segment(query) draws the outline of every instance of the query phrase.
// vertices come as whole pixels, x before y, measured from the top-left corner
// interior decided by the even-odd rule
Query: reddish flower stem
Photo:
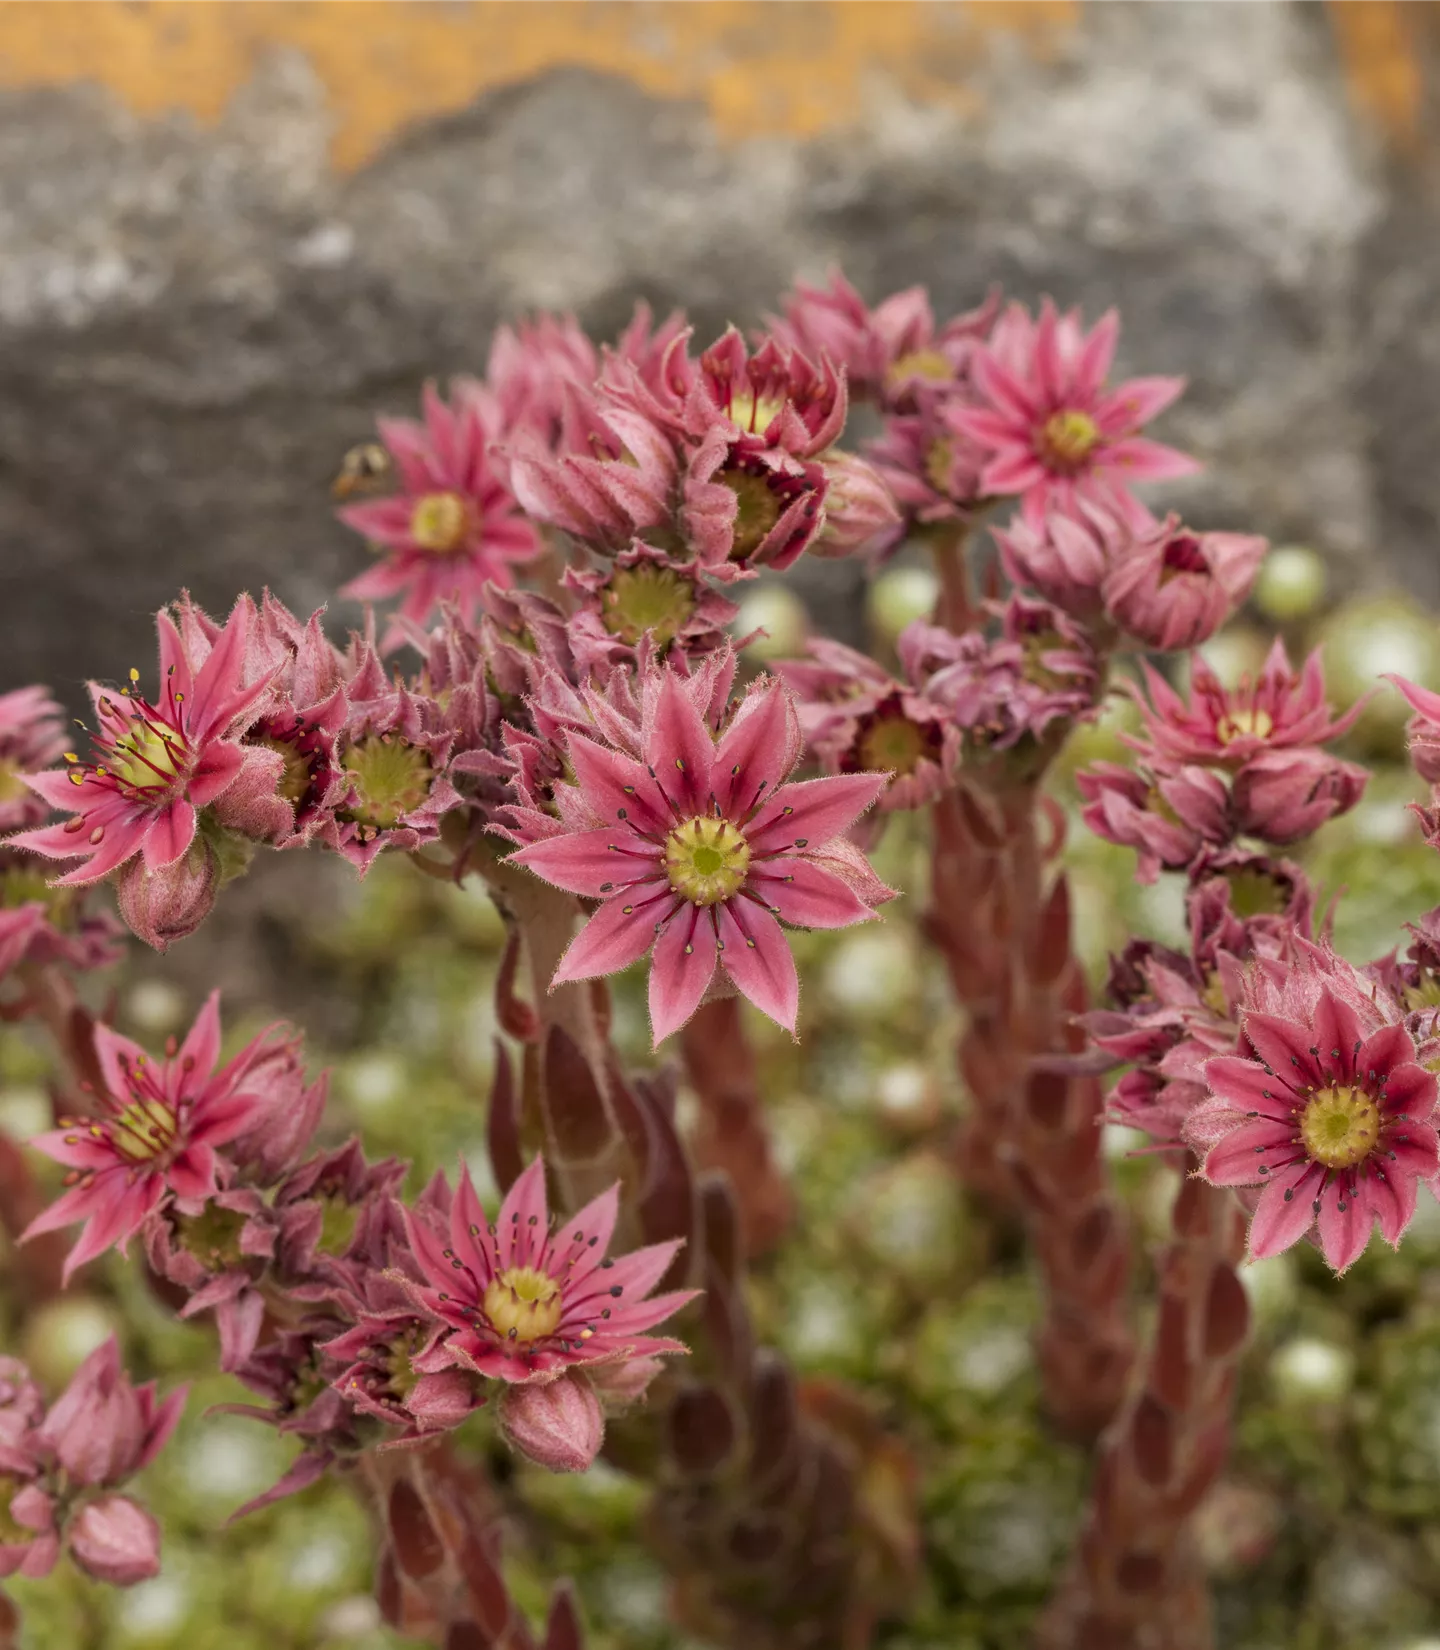
[[[1122,1399],[1133,1350],[1128,1320],[1129,1245],[1126,1224],[1101,1156],[1101,1093],[1098,1081],[1045,1069],[1044,1057],[1079,1051],[1081,1034],[1072,1023],[1087,1001],[1084,977],[1071,949],[1068,885],[1063,874],[1050,878],[1041,837],[1041,801],[1034,785],[1022,785],[995,800],[961,786],[935,805],[931,935],[947,961],[955,994],[969,1014],[957,1057],[973,1105],[957,1144],[960,1173],[971,1188],[1023,1217],[1039,1262],[1046,1301],[1039,1346],[1047,1407],[1059,1426],[1079,1437],[1100,1433]]]
[[[421,1451],[369,1451],[361,1458],[365,1481],[383,1533],[375,1580],[377,1597],[385,1622],[405,1633],[423,1637],[447,1650],[535,1650],[536,1639],[508,1593],[500,1567],[499,1503],[491,1486],[474,1467],[462,1462],[443,1439]],[[581,1650],[580,1625],[567,1586],[563,1585],[554,1593],[543,1650]]]
[[[1142,1381],[1100,1443],[1089,1508],[1075,1561],[1042,1626],[1041,1650],[1208,1650],[1214,1644],[1208,1597],[1190,1532],[1190,1519],[1223,1466],[1228,1447],[1237,1363],[1249,1326],[1248,1303],[1235,1269],[1244,1247],[1244,1217],[1232,1193],[1186,1177],[1174,1202],[1171,1240],[1159,1268],[1159,1307]]]
[[[690,1630],[718,1643],[754,1650],[863,1650],[873,1621],[892,1601],[894,1578],[874,1559],[875,1528],[859,1446],[801,1408],[792,1371],[776,1353],[756,1345],[745,1289],[745,1238],[728,1173],[695,1176],[674,1123],[674,1083],[664,1074],[627,1079],[609,1042],[604,1006],[584,986],[543,989],[579,912],[577,903],[522,871],[496,863],[483,868],[531,963],[538,1040],[523,1048],[523,1094],[512,1083],[508,1055],[499,1061],[490,1119],[492,1156],[502,1181],[518,1169],[520,1135],[533,1129],[550,1165],[569,1165],[557,1178],[560,1207],[570,1207],[600,1187],[575,1190],[603,1162],[622,1185],[620,1227],[642,1241],[687,1240],[667,1281],[670,1286],[700,1285],[704,1293],[677,1329],[694,1356],[657,1377],[641,1410],[611,1424],[606,1459],[655,1487],[647,1527],[654,1550],[674,1577],[673,1609]],[[740,1088],[750,1123],[759,1124],[753,1057],[737,1030],[737,1003],[702,1010],[691,1063],[717,1096]]]
[[[794,1208],[789,1186],[773,1156],[760,1090],[756,1058],[746,1031],[739,998],[731,996],[704,1004],[684,1027],[680,1038],[687,1074],[700,1103],[700,1120],[688,1142],[698,1169],[719,1169],[726,1174],[737,1197],[746,1255],[756,1256],[773,1248],[788,1227]]]
[[[929,530],[928,536],[939,583],[939,590],[933,617],[933,622],[958,634],[971,626],[975,618],[969,563],[965,551],[970,529],[969,524],[942,524]]]

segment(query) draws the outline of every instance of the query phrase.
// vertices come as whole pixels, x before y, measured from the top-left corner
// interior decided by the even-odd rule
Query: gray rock
[[[0,94],[0,604],[6,630],[2,685],[46,678],[73,700],[83,674],[113,675],[153,657],[148,614],[185,583],[211,608],[266,582],[306,609],[364,564],[364,549],[331,519],[327,485],[340,452],[367,433],[375,409],[408,410],[424,377],[480,367],[496,320],[536,306],[572,307],[601,335],[620,327],[636,297],[689,307],[702,330],[756,322],[792,278],[839,262],[870,297],[924,280],[941,308],[969,306],[994,281],[1023,298],[1122,306],[1126,369],[1189,373],[1192,389],[1165,432],[1206,459],[1209,473],[1172,496],[1199,524],[1245,527],[1320,545],[1355,579],[1395,574],[1440,595],[1429,539],[1437,506],[1439,325],[1425,272],[1438,218],[1386,176],[1346,111],[1319,10],[1273,3],[1229,7],[1093,5],[1071,47],[1049,62],[997,51],[978,77],[984,112],[969,118],[913,105],[879,86],[848,130],[809,142],[720,143],[699,106],[653,100],[625,82],[584,72],[556,72],[406,133],[353,178],[330,172],[323,92],[302,56],[272,56],[213,131],[179,119],[142,123],[90,88]],[[857,593],[854,569],[816,570],[838,624]]]

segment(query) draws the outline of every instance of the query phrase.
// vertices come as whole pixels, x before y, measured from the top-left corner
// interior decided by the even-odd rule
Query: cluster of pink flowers
[[[484,1402],[489,1381],[505,1384],[502,1423],[514,1443],[550,1466],[574,1471],[593,1459],[603,1436],[602,1404],[619,1408],[641,1396],[662,1355],[685,1348],[641,1333],[692,1298],[684,1291],[647,1299],[674,1259],[679,1244],[653,1246],[617,1260],[606,1254],[619,1208],[614,1187],[558,1231],[546,1213],[543,1163],[537,1158],[512,1188],[490,1237],[467,1171],[453,1200],[442,1178],[432,1183],[411,1210],[397,1200],[405,1166],[393,1160],[370,1165],[357,1142],[306,1156],[325,1104],[326,1079],[306,1082],[299,1037],[276,1025],[221,1065],[218,997],[212,996],[186,1038],[159,1059],[102,1024],[95,1028],[91,1115],[71,1118],[30,1144],[67,1168],[67,1191],[31,1223],[25,1238],[83,1222],[64,1274],[138,1235],[154,1272],[183,1293],[180,1317],[214,1312],[222,1366],[270,1401],[254,1413],[306,1439],[306,1453],[274,1494],[292,1492],[336,1460],[383,1439],[404,1443],[456,1425]],[[568,1456],[561,1462],[545,1439],[560,1423],[546,1408],[568,1410]],[[288,1325],[278,1338],[262,1339],[268,1310]],[[510,1395],[509,1386],[548,1390]]]
[[[540,316],[497,334],[484,375],[424,389],[421,421],[388,418],[342,470],[340,516],[378,556],[341,594],[368,606],[344,644],[266,592],[215,620],[184,595],[158,615],[158,687],[93,685],[89,750],[67,751],[58,706],[38,687],[0,696],[0,1012],[44,1017],[73,1066],[53,1127],[30,1144],[63,1170],[63,1185],[24,1236],[80,1227],[64,1275],[135,1238],[183,1318],[213,1312],[221,1364],[256,1396],[247,1412],[302,1440],[302,1454],[266,1502],[378,1448],[426,1451],[486,1403],[513,1448],[551,1470],[581,1470],[687,1343],[652,1333],[707,1288],[706,1310],[681,1320],[734,1379],[709,1409],[764,1434],[765,1370],[752,1359],[734,1217],[694,1188],[670,1088],[623,1073],[601,980],[645,962],[653,1043],[679,1052],[702,1092],[704,1029],[739,996],[794,1035],[802,985],[788,931],[868,923],[895,897],[869,858],[896,813],[932,810],[934,905],[927,922],[968,1018],[960,1058],[985,1123],[1010,1130],[988,1162],[1037,1208],[1049,1287],[1068,1278],[1064,1334],[1081,1335],[1093,1280],[1076,1282],[1064,1178],[1095,1174],[1096,1072],[1125,1064],[1107,1110],[1245,1209],[1256,1257],[1308,1239],[1342,1272],[1379,1231],[1396,1243],[1440,1170],[1434,1069],[1440,1061],[1440,911],[1419,920],[1409,952],[1358,969],[1337,955],[1300,866],[1277,856],[1359,802],[1368,775],[1332,750],[1362,709],[1331,710],[1318,656],[1295,669],[1278,641],[1257,676],[1229,688],[1197,652],[1247,601],[1266,541],[1154,514],[1133,488],[1187,476],[1194,462],[1142,433],[1183,388],[1170,376],[1110,381],[1119,321],[989,301],[944,320],[919,288],[869,306],[841,276],[797,288],[761,332],[698,343],[681,315],[657,324],[643,306],[615,344],[598,348],[570,317]],[[328,1086],[306,1076],[301,1035],[277,1024],[224,1060],[218,996],[159,1056],[84,1014],[70,977],[115,959],[119,924],[84,901],[108,883],[129,930],[158,949],[185,937],[262,849],[336,852],[363,875],[382,853],[407,855],[432,876],[487,876],[508,924],[496,1018],[526,1048],[522,1085],[497,1078],[488,1143],[503,1201],[489,1218],[467,1168],[402,1201],[405,1162],[369,1162],[358,1140],[318,1145]],[[24,1369],[0,1358],[0,1573],[47,1571],[64,1544],[91,1573],[122,1583],[154,1572],[159,1532],[119,1486],[160,1447],[180,1407],[126,1381],[110,1345],[48,1412]],[[1106,1007],[1087,1013],[1044,778],[1071,732],[1099,713],[1118,665],[1141,720],[1124,760],[1077,775],[1087,826],[1137,854],[1138,880],[1183,875],[1188,948],[1135,939],[1112,963]],[[917,537],[936,554],[941,598],[877,657],[824,636],[767,673],[733,632],[743,583],[811,556],[881,558]],[[716,1524],[699,1546],[734,1556],[746,1535],[735,1471],[688,1466],[679,1400],[654,1432]],[[1421,821],[1440,846],[1440,694],[1404,681],[1416,770],[1437,789]],[[1008,503],[978,579],[964,540]],[[1088,1233],[1110,1221],[1095,1179],[1081,1198]],[[851,406],[864,404],[880,431],[847,448]],[[532,1004],[517,1000],[520,956],[542,968]],[[1185,691],[1146,654],[1187,654]],[[657,1240],[612,1256],[615,1232]],[[1124,1253],[1104,1275],[1124,1294]]]
[[[1263,1259],[1309,1237],[1339,1273],[1362,1254],[1375,1226],[1394,1245],[1413,1217],[1419,1185],[1440,1177],[1440,1151],[1434,1126],[1436,1025],[1423,988],[1435,915],[1423,919],[1408,965],[1387,958],[1360,971],[1335,953],[1325,932],[1314,935],[1315,896],[1299,866],[1244,846],[1243,836],[1271,846],[1297,843],[1360,799],[1368,773],[1321,748],[1350,728],[1362,706],[1332,716],[1317,655],[1296,674],[1278,641],[1258,678],[1227,691],[1200,657],[1193,659],[1189,698],[1181,697],[1147,664],[1137,698],[1145,735],[1127,740],[1139,759],[1133,768],[1107,762],[1079,776],[1088,824],[1102,836],[1137,849],[1141,880],[1153,880],[1161,868],[1186,874],[1192,945],[1188,956],[1137,940],[1115,963],[1108,993],[1115,1007],[1088,1016],[1098,1064],[1131,1064],[1110,1095],[1111,1117],[1145,1133],[1162,1149],[1186,1149],[1211,1185],[1236,1187],[1250,1216],[1249,1253]]]
[[[132,1496],[116,1493],[157,1455],[178,1424],[187,1394],[181,1387],[159,1402],[154,1381],[135,1388],[122,1368],[118,1344],[112,1338],[87,1357],[62,1395],[49,1405],[24,1364],[0,1354],[0,1579],[16,1573],[33,1578],[48,1575],[64,1550],[91,1577],[120,1587],[154,1577],[160,1567],[160,1531],[152,1515]]]
[[[1130,490],[1135,483],[1185,476],[1197,467],[1188,456],[1139,435],[1140,430],[1179,396],[1185,386],[1178,378],[1141,378],[1107,384],[1119,334],[1119,319],[1112,310],[1087,334],[1078,312],[1060,314],[1047,299],[1037,320],[1019,303],[1003,307],[997,299],[939,324],[923,288],[907,289],[871,309],[838,273],[827,288],[797,287],[774,330],[781,339],[830,358],[846,369],[853,394],[873,402],[885,416],[885,430],[865,450],[892,489],[908,527],[965,519],[1002,497],[1019,499],[1025,523],[1039,529],[1048,516],[1078,521],[1091,505],[1104,520],[1152,531],[1155,523]],[[886,536],[892,545],[904,536],[898,528]]]
[[[1146,736],[1126,739],[1140,760],[1133,766],[1101,762],[1079,776],[1087,823],[1098,835],[1138,850],[1140,879],[1153,882],[1160,869],[1183,870],[1204,854],[1248,837],[1277,846],[1295,844],[1361,800],[1368,771],[1320,748],[1351,727],[1363,705],[1331,718],[1318,654],[1311,656],[1297,676],[1278,639],[1256,682],[1244,677],[1236,689],[1226,690],[1201,656],[1192,659],[1189,700],[1182,699],[1155,669],[1143,663],[1144,687],[1134,689]]]

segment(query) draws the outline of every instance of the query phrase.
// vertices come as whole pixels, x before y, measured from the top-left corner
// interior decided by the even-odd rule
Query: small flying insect
[[[392,472],[391,458],[385,447],[376,442],[366,442],[354,446],[346,452],[331,487],[332,496],[338,500],[367,496],[382,490],[388,485]]]

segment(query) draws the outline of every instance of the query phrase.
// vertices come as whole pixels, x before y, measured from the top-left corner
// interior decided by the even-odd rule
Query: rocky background
[[[267,581],[303,610],[361,567],[363,548],[330,519],[327,486],[340,453],[367,433],[375,409],[408,410],[425,376],[481,367],[494,323],[536,306],[572,307],[600,334],[620,327],[636,298],[688,306],[702,330],[755,321],[793,277],[839,263],[869,297],[926,281],[942,310],[970,305],[995,281],[1018,296],[1123,309],[1125,368],[1189,374],[1192,391],[1163,434],[1206,459],[1209,473],[1174,496],[1199,524],[1252,528],[1321,548],[1352,582],[1397,582],[1423,602],[1440,598],[1435,522],[1440,497],[1440,332],[1434,259],[1440,215],[1422,160],[1430,6],[1402,6],[1400,67],[1374,50],[1383,5],[1262,4],[1041,6],[1009,27],[1001,7],[923,6],[925,85],[861,64],[849,103],[781,131],[724,129],[704,100],[659,96],[620,74],[567,66],[563,35],[549,70],[487,91],[456,112],[402,123],[355,169],[333,163],[338,97],[302,44],[268,44],[214,123],[182,113],[134,114],[115,89],[64,76],[65,44],[46,43],[49,85],[29,84],[0,56],[0,321],[0,688],[40,678],[73,699],[83,674],[113,676],[151,656],[150,612],[184,583],[215,608]],[[794,56],[785,72],[823,104],[834,31],[875,23],[875,7],[716,7],[753,27],[729,38],[728,85],[744,84],[746,50]],[[594,7],[616,27],[646,27],[645,50],[674,7]],[[272,15],[349,12],[348,29],[393,7],[259,7]],[[514,29],[557,7],[499,8]],[[1355,107],[1359,93],[1379,87],[1382,120]],[[886,0],[895,29],[916,26],[911,6]]]

